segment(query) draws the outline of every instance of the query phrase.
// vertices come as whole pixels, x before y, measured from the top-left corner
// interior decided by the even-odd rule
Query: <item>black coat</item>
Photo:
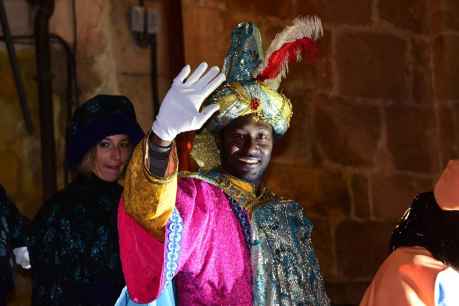
[[[117,227],[117,206],[123,189],[119,184],[105,182],[93,175],[89,177],[80,177],[54,196],[43,206],[32,224],[29,246],[32,269],[32,287],[33,291],[32,306],[51,306],[55,305],[78,306],[113,306],[124,285],[119,254]]]

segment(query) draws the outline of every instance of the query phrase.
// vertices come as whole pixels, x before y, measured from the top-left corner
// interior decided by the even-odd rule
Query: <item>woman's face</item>
[[[113,182],[119,179],[129,159],[132,147],[127,135],[123,134],[114,135],[108,136],[101,140],[96,146],[93,169],[94,174],[104,181]]]

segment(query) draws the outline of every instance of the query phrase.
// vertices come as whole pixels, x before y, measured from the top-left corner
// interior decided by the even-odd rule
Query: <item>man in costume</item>
[[[396,228],[391,239],[391,248],[392,252],[379,269],[361,301],[361,306],[448,306],[459,305],[459,292],[457,288],[459,281],[459,175],[459,160],[451,160],[436,184],[433,192],[428,192],[417,195],[408,211],[404,215],[401,222]]]
[[[311,243],[312,224],[305,218],[300,204],[276,196],[262,184],[263,174],[270,161],[274,138],[282,136],[287,130],[292,113],[290,101],[277,91],[289,60],[296,60],[304,50],[313,56],[316,50],[314,41],[322,35],[320,20],[314,17],[295,20],[294,25],[281,32],[268,50],[267,58],[263,60],[260,35],[256,26],[250,23],[239,24],[233,32],[231,47],[225,60],[224,76],[216,66],[208,70],[204,62],[193,73],[188,65],[178,74],[164,100],[150,133],[136,149],[128,168],[123,196],[120,203],[118,221],[122,263],[128,289],[122,292],[117,305],[309,305],[314,306],[329,305],[319,268]],[[200,129],[206,123],[204,131],[196,137],[193,154],[201,168],[199,172],[177,174],[177,158],[173,141],[179,133]],[[206,106],[200,110],[205,99]]]

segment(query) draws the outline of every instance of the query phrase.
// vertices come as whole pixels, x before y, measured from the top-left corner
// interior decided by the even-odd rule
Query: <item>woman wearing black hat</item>
[[[33,306],[73,305],[78,306],[93,306],[113,305],[124,285],[119,256],[117,226],[117,206],[122,190],[118,182],[129,160],[133,146],[143,137],[143,132],[137,122],[133,106],[127,97],[100,95],[91,99],[79,107],[74,114],[68,135],[67,164],[75,173],[75,180],[64,189],[53,196],[45,203],[33,222],[29,246],[32,268],[33,288],[32,301]]]

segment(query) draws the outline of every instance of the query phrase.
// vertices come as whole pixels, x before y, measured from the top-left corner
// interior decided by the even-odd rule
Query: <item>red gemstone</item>
[[[254,98],[251,100],[250,107],[252,110],[257,110],[260,104],[260,102],[257,98]]]

